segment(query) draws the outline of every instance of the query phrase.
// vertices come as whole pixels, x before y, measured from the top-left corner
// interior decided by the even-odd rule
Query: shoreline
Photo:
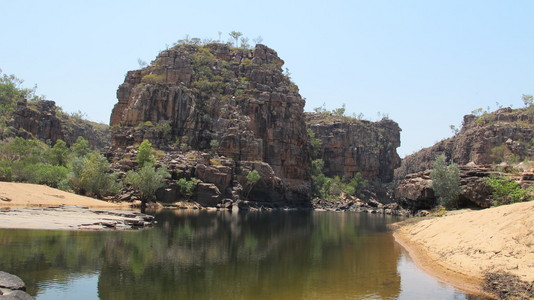
[[[454,270],[447,266],[439,263],[438,260],[430,256],[426,250],[416,243],[411,242],[409,238],[395,230],[393,236],[396,242],[406,251],[408,255],[416,265],[418,267],[425,272],[435,278],[465,292],[476,295],[496,299],[494,295],[488,293],[483,290],[483,278],[474,277]]]
[[[501,291],[523,291],[516,289],[518,280],[511,280],[512,276],[529,285],[534,282],[534,223],[534,202],[530,201],[475,211],[467,210],[453,211],[442,217],[435,217],[407,220],[392,225],[394,238],[408,253],[417,266],[430,275],[459,289],[473,294],[496,299]],[[488,289],[488,285],[493,283],[489,275],[500,276],[501,281],[508,285],[500,290],[492,288]]]

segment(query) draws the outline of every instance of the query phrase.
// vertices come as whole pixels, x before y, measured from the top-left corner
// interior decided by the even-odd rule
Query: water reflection
[[[397,266],[402,267],[401,250],[387,231],[386,224],[395,220],[390,217],[353,213],[301,212],[247,213],[172,211],[162,211],[157,214],[158,227],[137,232],[87,232],[8,230],[0,230],[0,269],[17,274],[26,281],[29,293],[44,299],[54,290],[54,284],[73,286],[76,278],[94,283],[97,279],[99,299],[362,299],[398,299],[414,288],[406,284]],[[444,293],[454,297],[445,299],[463,299],[454,296],[457,292],[452,288]],[[82,294],[71,298],[85,299]],[[75,293],[71,287],[69,294]]]

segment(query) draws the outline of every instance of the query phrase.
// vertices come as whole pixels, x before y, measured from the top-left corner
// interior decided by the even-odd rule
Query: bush
[[[29,180],[30,182],[38,184],[44,184],[56,188],[59,186],[59,183],[67,178],[68,171],[67,167],[45,163],[38,163],[38,164],[26,166],[28,174],[31,174]]]
[[[459,170],[455,164],[447,165],[445,155],[439,155],[436,159],[433,165],[433,168],[430,174],[432,181],[432,187],[438,199],[438,203],[448,209],[458,208],[458,204],[459,196],[462,190],[460,184],[460,177]]]
[[[129,171],[125,179],[126,183],[131,185],[139,194],[143,202],[151,201],[155,199],[155,193],[157,190],[165,185],[165,179],[170,177],[170,175],[165,168],[161,168],[157,169],[153,164],[146,164],[138,171]]]
[[[100,198],[104,196],[116,194],[119,192],[121,186],[117,181],[117,174],[109,173],[109,164],[105,157],[97,153],[91,153],[82,158],[74,158],[70,166],[70,171],[68,178],[70,182],[70,186],[78,193],[93,196]]]
[[[496,206],[514,203],[529,200],[533,200],[534,196],[530,195],[534,192],[530,189],[523,189],[517,182],[509,180],[508,178],[500,176],[492,176],[486,180],[486,184],[493,189],[492,196],[493,199],[492,204]]]
[[[139,146],[137,155],[136,160],[139,166],[139,168],[144,168],[142,167],[146,164],[154,165],[155,163],[155,159],[152,153],[152,145],[148,140],[144,140]]]
[[[180,178],[177,182],[180,191],[183,195],[190,196],[192,195],[195,188],[196,188],[198,181],[196,178],[192,178],[189,180],[185,178]]]

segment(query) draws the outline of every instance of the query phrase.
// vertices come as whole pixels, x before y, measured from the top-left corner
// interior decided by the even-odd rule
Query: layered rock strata
[[[402,180],[407,174],[420,172],[431,168],[434,161],[437,156],[444,154],[448,161],[463,165],[472,162],[479,165],[498,163],[505,161],[520,161],[534,158],[534,106],[520,109],[503,108],[491,113],[487,113],[480,116],[470,115],[464,116],[462,129],[459,133],[452,137],[439,142],[432,147],[426,148],[404,158],[401,167],[395,171],[395,179]]]
[[[338,176],[342,178],[353,178],[356,173],[360,173],[368,180],[385,183],[393,181],[394,170],[400,166],[401,160],[396,150],[400,145],[400,129],[397,123],[387,118],[377,122],[373,122],[346,117],[336,116],[330,113],[306,113],[307,125],[321,142],[318,157],[324,161],[323,173],[330,177]]]
[[[76,142],[76,139],[81,136],[88,140],[91,146],[97,149],[102,149],[110,144],[109,127],[104,124],[100,124],[84,120],[79,117],[70,116],[62,112],[56,105],[54,101],[44,100],[38,101],[19,101],[11,119],[7,125],[11,127],[11,131],[12,136],[18,136],[27,139],[34,138],[54,143],[60,138],[70,145]]]
[[[305,102],[298,93],[298,89],[282,71],[283,62],[274,50],[259,44],[253,50],[232,48],[228,44],[214,44],[200,45],[179,45],[161,52],[151,65],[142,69],[128,72],[124,82],[117,91],[118,102],[115,106],[111,115],[112,137],[112,148],[118,153],[146,139],[150,140],[156,147],[167,152],[169,169],[188,169],[173,176],[180,177],[195,177],[201,180],[195,197],[211,206],[225,198],[249,198],[264,202],[273,202],[302,205],[309,201],[310,185],[310,157],[303,111]],[[248,186],[245,176],[253,170],[259,171],[262,179],[252,187]],[[179,162],[186,160],[188,152],[196,158],[186,164]]]

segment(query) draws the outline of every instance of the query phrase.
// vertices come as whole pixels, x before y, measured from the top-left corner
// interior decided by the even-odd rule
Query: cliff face
[[[442,154],[446,156],[448,161],[463,165],[472,162],[476,164],[484,164],[499,163],[503,161],[520,161],[526,158],[534,158],[534,109],[530,108],[518,109],[505,108],[480,116],[468,115],[464,116],[463,126],[460,132],[453,137],[442,141],[431,147],[423,149],[403,159],[401,167],[395,171],[395,178],[400,180],[409,173],[415,173],[431,168],[436,157]]]
[[[324,162],[323,174],[330,177],[337,176],[351,178],[359,171],[366,179],[384,183],[392,181],[395,168],[400,167],[400,158],[396,151],[400,144],[400,129],[397,123],[386,118],[378,122],[365,121],[344,117],[338,117],[328,113],[307,113],[306,117],[308,126],[322,143],[319,156]]]
[[[118,101],[111,115],[113,149],[124,149],[147,139],[159,148],[168,151],[178,150],[185,152],[192,150],[210,152],[224,161],[224,166],[203,166],[195,169],[197,177],[206,183],[214,184],[218,177],[209,168],[224,169],[224,184],[218,183],[217,190],[224,196],[229,197],[232,190],[236,190],[238,185],[246,186],[243,177],[249,171],[254,169],[263,174],[262,179],[250,193],[259,195],[265,192],[261,200],[274,202],[301,203],[309,200],[310,157],[303,111],[305,102],[298,93],[298,89],[282,72],[283,62],[274,50],[258,44],[253,50],[237,49],[224,44],[209,44],[204,46],[188,45],[179,45],[164,51],[146,68],[129,72],[117,92]]]
[[[102,148],[109,145],[109,129],[107,125],[90,122],[82,119],[69,116],[64,113],[56,106],[54,101],[42,100],[29,102],[27,101],[20,101],[12,115],[11,119],[7,125],[11,127],[13,136],[18,136],[29,139],[34,138],[55,143],[58,139],[62,139],[69,144],[73,144],[80,135],[89,141],[90,145],[98,149]]]

